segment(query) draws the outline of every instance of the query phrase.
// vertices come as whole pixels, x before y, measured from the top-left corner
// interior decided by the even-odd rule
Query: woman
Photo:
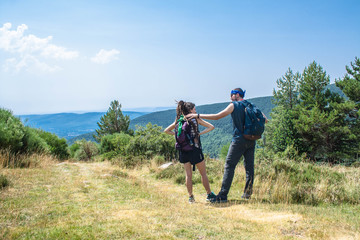
[[[193,190],[192,183],[192,165],[195,165],[198,169],[201,175],[202,183],[207,193],[207,201],[213,199],[217,196],[211,191],[208,178],[206,172],[206,168],[204,158],[201,147],[200,136],[201,135],[211,131],[215,128],[213,125],[199,118],[187,119],[191,127],[191,137],[194,141],[194,146],[193,150],[189,151],[184,151],[180,150],[179,153],[180,158],[179,159],[180,163],[183,163],[186,174],[186,183],[187,189],[189,196],[189,203],[195,202],[192,190]],[[164,131],[166,133],[170,135],[175,135],[174,129],[178,121],[182,119],[186,120],[185,115],[192,113],[196,114],[195,104],[189,102],[179,101],[176,111],[177,116],[175,122],[168,126]],[[205,127],[204,131],[199,132],[198,127],[199,124]]]

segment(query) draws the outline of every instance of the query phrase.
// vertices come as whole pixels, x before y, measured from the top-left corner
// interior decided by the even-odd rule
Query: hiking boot
[[[228,202],[227,197],[228,196],[223,196],[217,195],[216,197],[211,199],[210,202],[213,203],[224,203]]]
[[[240,197],[243,199],[249,200],[251,198],[251,194],[245,193]]]
[[[208,194],[207,195],[206,201],[208,202],[211,202],[211,200],[216,198],[216,195],[212,192]]]
[[[190,196],[188,201],[190,202],[188,203],[194,203],[195,201],[194,196],[192,195]]]

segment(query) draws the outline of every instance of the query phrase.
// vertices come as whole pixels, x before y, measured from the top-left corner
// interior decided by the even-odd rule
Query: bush
[[[68,158],[70,155],[68,151],[68,146],[65,138],[60,138],[56,135],[52,133],[43,131],[43,130],[36,129],[38,135],[46,142],[49,147],[49,150],[51,154],[59,159],[63,160]]]
[[[0,109],[0,148],[1,162],[3,166],[20,167],[25,167],[39,165],[39,160],[44,159],[45,154],[50,154],[61,159],[64,159],[68,157],[67,148],[67,144],[65,139],[59,139],[56,135],[37,129],[29,127],[25,127],[18,117],[13,116],[11,111],[3,109]]]
[[[0,174],[0,189],[7,187],[9,184],[9,182],[5,175]]]
[[[21,152],[22,153],[50,153],[50,150],[48,145],[45,140],[38,135],[38,130],[29,127],[25,127],[25,133],[23,139],[22,138],[23,146]]]
[[[220,149],[220,158],[221,160],[225,160],[227,156],[228,152],[231,142],[230,142],[227,144],[223,145]]]
[[[355,167],[359,168],[360,166],[360,161],[355,161],[357,162],[351,163],[353,164],[350,166]]]
[[[93,159],[99,152],[98,146],[96,143],[89,141],[87,141],[83,139],[83,140],[78,141],[74,144],[78,144],[78,147],[78,148],[74,154],[74,157],[79,160],[85,161],[89,161]],[[77,148],[77,147],[73,147],[76,148]]]
[[[23,141],[22,141],[25,134],[25,130],[23,125],[19,118],[17,118],[13,116],[11,111],[3,109],[0,108],[0,149],[9,149],[12,153],[16,153],[20,151],[22,149],[23,145]]]
[[[157,155],[153,157],[151,161],[155,163],[157,166],[158,164],[158,166],[163,164],[167,162],[166,161],[165,157],[160,155]]]
[[[118,170],[114,170],[112,173],[113,176],[124,178],[128,178],[129,177],[128,173]]]
[[[155,175],[156,179],[175,179],[179,176],[185,176],[184,170],[182,164],[178,163],[176,163],[165,169],[160,171]]]
[[[130,168],[134,168],[138,166],[141,166],[145,161],[142,157],[136,156],[118,156],[112,159],[111,160],[112,163],[121,166],[119,167]]]
[[[115,158],[120,157],[118,152],[114,151],[109,151],[111,152],[107,152],[103,154],[102,155],[103,160],[108,159],[106,160],[111,160]]]
[[[82,140],[78,141],[77,141],[74,143],[69,147],[67,148],[69,148],[70,156],[71,158],[75,158],[75,154],[80,148],[80,141]],[[83,139],[81,139],[85,141],[87,140]]]
[[[120,155],[126,155],[126,150],[127,146],[130,142],[131,136],[125,133],[115,133],[110,135],[106,135],[101,138],[100,149],[101,149],[101,153],[105,153],[113,151]]]
[[[162,155],[167,159],[171,159],[175,158],[175,146],[174,148],[175,141],[173,136],[168,135],[163,132],[161,127],[156,125],[151,125],[153,124],[149,123],[144,127],[140,127],[136,130],[135,135],[131,140],[126,150],[127,154],[130,154],[136,156],[142,156],[147,158],[151,158],[156,155]]]

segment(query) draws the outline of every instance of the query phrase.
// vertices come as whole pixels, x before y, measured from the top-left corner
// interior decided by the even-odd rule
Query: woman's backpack
[[[190,151],[194,150],[194,139],[192,138],[191,129],[191,125],[188,120],[187,120],[182,117],[180,117],[175,126],[175,137],[176,141],[175,145],[176,149],[183,151]]]

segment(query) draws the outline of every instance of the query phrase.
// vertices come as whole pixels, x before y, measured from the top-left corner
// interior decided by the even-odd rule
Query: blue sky
[[[12,110],[16,114],[34,114],[68,112],[106,111],[112,100],[119,100],[124,110],[148,107],[175,106],[175,100],[191,101],[198,105],[229,101],[229,93],[232,88],[241,87],[246,90],[246,98],[271,96],[277,80],[289,69],[300,72],[315,59],[330,76],[332,83],[346,73],[345,66],[360,56],[360,1],[345,0],[341,1],[218,1],[161,0],[127,1],[42,1],[0,0],[0,107]]]

